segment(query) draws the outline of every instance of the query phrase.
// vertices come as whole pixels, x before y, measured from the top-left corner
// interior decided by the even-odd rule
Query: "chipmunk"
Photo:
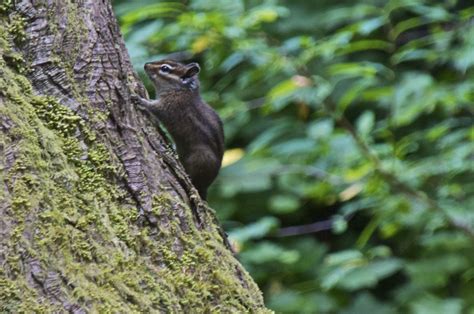
[[[220,169],[224,151],[224,134],[221,120],[215,111],[201,99],[199,91],[200,83],[198,77],[200,70],[198,63],[183,64],[170,60],[162,60],[144,64],[144,69],[154,85],[156,92],[156,100],[148,100],[132,93],[132,101],[137,104],[139,108],[146,110],[158,118],[168,130],[176,145],[178,156],[192,182],[198,191],[202,199],[207,200],[207,190],[216,177]]]

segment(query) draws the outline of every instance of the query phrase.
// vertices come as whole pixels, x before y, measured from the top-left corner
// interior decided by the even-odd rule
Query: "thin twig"
[[[332,229],[333,223],[333,219],[328,220],[320,221],[314,223],[303,225],[286,227],[279,229],[277,236],[279,237],[283,237],[308,234]]]
[[[278,174],[285,173],[300,173],[310,177],[318,179],[327,180],[333,184],[342,184],[346,183],[344,179],[340,176],[332,174],[320,168],[314,166],[306,165],[300,165],[292,164],[290,165],[285,165],[278,168]]]
[[[318,232],[322,231],[331,230],[333,227],[335,219],[334,218],[326,220],[319,221],[309,224],[281,228],[278,232],[277,237],[285,237],[292,236],[309,234]],[[346,223],[350,221],[355,214],[350,214],[346,216],[345,215],[344,219]]]

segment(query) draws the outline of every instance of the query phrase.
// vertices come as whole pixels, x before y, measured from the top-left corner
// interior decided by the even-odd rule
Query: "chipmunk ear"
[[[187,70],[186,71],[185,77],[191,77],[198,74],[200,71],[200,67],[198,63],[193,62],[186,65]]]

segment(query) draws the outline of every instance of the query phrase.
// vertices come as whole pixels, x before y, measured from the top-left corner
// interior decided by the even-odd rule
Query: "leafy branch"
[[[430,198],[424,193],[415,189],[403,182],[392,173],[384,169],[380,160],[376,154],[372,151],[368,145],[359,135],[350,121],[343,115],[336,119],[337,124],[348,132],[355,142],[358,148],[367,159],[371,161],[377,173],[384,178],[386,182],[390,185],[393,190],[398,191],[408,196],[415,198],[424,203],[429,207],[442,213],[448,221],[450,225],[463,231],[472,238],[474,238],[474,229],[469,224],[450,217],[446,212],[437,202]]]

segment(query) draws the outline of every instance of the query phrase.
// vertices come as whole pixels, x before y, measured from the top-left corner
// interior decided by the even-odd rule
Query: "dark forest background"
[[[224,121],[227,147],[223,169],[211,189],[209,199],[239,253],[239,258],[264,292],[268,307],[282,313],[474,313],[474,41],[474,6],[471,1],[425,1],[421,0],[365,1],[216,0],[162,1],[150,0],[128,1],[114,0],[114,6],[134,64],[146,84],[150,83],[142,71],[144,62],[170,57],[200,62],[202,97],[217,110]]]

